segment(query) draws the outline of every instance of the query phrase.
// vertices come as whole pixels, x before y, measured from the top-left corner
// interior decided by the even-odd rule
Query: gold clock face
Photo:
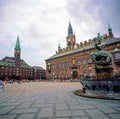
[[[70,39],[68,39],[68,42],[70,42]]]
[[[18,53],[20,53],[20,50],[15,51]]]

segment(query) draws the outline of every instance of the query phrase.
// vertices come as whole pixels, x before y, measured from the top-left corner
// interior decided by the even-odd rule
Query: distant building
[[[120,38],[118,38],[114,37],[110,24],[108,24],[108,34],[100,35],[100,33],[99,32],[98,36],[92,39],[90,39],[87,41],[76,43],[76,37],[74,32],[73,34],[73,31],[71,23],[69,22],[68,30],[68,34],[66,38],[67,47],[62,49],[59,43],[58,46],[58,51],[56,51],[56,54],[47,59],[46,60],[46,74],[48,79],[77,79],[81,76],[90,76],[94,77],[96,75],[93,62],[92,61],[90,58],[90,53],[95,52],[96,50],[94,46],[98,41],[99,38],[101,38],[101,41],[103,45],[104,45],[103,50],[106,50],[110,52],[112,56],[114,56],[115,53],[117,57],[113,57],[113,60],[112,65],[113,65],[114,75],[120,74]]]
[[[34,71],[33,75],[34,73],[34,79],[40,80],[45,79],[46,79],[46,72],[42,67],[34,66],[33,67]]]
[[[27,79],[29,80],[38,79],[38,77],[41,77],[41,80],[44,76],[44,78],[46,77],[45,70],[41,67],[42,68],[37,67],[33,66],[35,67],[32,67],[26,63],[22,58],[21,60],[21,51],[19,37],[17,37],[16,46],[15,44],[14,53],[14,57],[7,57],[9,56],[4,57],[1,61],[0,59],[0,79],[4,80],[15,79]],[[36,76],[37,74],[37,78]]]

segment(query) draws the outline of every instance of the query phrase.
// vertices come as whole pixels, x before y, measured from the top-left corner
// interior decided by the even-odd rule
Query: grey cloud
[[[120,23],[119,21],[120,17],[119,8],[120,10],[120,0],[70,0],[68,3],[66,8],[69,14],[75,18],[76,22],[80,23],[79,24],[83,22],[88,22],[92,24],[94,23],[95,25],[98,21],[101,22],[101,26],[100,26],[99,30],[103,32],[107,32],[107,25],[109,20],[110,23],[112,27],[113,25],[114,31],[114,32],[118,34],[119,33]],[[94,25],[93,27],[95,27]]]
[[[20,36],[21,46],[23,50],[22,55],[23,53],[23,60],[26,55],[30,63],[32,64],[42,62],[49,57],[54,54],[57,49],[58,42],[60,41],[62,47],[66,46],[66,38],[69,16],[73,24],[73,29],[78,32],[77,33],[77,38],[87,40],[86,36],[90,38],[98,32],[104,31],[106,26],[106,30],[107,28],[107,23],[109,19],[111,25],[117,34],[117,32],[119,32],[120,25],[119,20],[120,16],[119,11],[119,4],[120,4],[119,0],[60,0],[60,2],[59,2],[55,0],[50,1],[46,0],[0,0],[0,42],[5,48],[6,46],[5,41],[8,41],[12,43],[7,45],[7,49],[11,49],[13,50],[17,35],[19,35]],[[4,52],[0,51],[1,56],[5,55],[7,51],[4,48]],[[33,58],[37,56],[37,61]],[[1,46],[0,46],[1,49],[3,47]],[[13,44],[13,46],[10,45]]]

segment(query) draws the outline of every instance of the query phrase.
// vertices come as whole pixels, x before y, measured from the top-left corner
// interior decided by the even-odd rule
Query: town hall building
[[[48,79],[78,79],[80,78],[78,77],[85,76],[95,77],[96,75],[93,62],[92,61],[90,57],[90,55],[91,53],[96,51],[95,46],[95,42],[96,44],[99,40],[100,39],[102,44],[104,45],[103,50],[106,50],[110,52],[113,60],[112,63],[113,68],[114,72],[114,75],[120,75],[120,38],[116,38],[113,33],[110,25],[108,22],[108,33],[103,35],[100,35],[100,33],[95,37],[86,41],[78,43],[76,43],[76,38],[74,33],[73,32],[72,26],[70,22],[69,21],[68,29],[68,33],[66,39],[66,44],[67,44],[66,48],[61,48],[60,44],[58,44],[58,50],[54,55],[47,59],[46,60],[46,74]]]

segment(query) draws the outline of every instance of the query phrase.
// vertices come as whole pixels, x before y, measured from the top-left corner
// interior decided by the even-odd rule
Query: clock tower
[[[73,33],[73,31],[70,21],[69,23],[68,30],[68,34],[66,38],[67,42],[67,46],[69,49],[73,48],[76,43]]]
[[[21,50],[20,45],[19,37],[18,35],[17,39],[14,51],[15,64],[16,68],[19,68],[20,66],[20,60],[21,56],[20,58],[21,54]]]

